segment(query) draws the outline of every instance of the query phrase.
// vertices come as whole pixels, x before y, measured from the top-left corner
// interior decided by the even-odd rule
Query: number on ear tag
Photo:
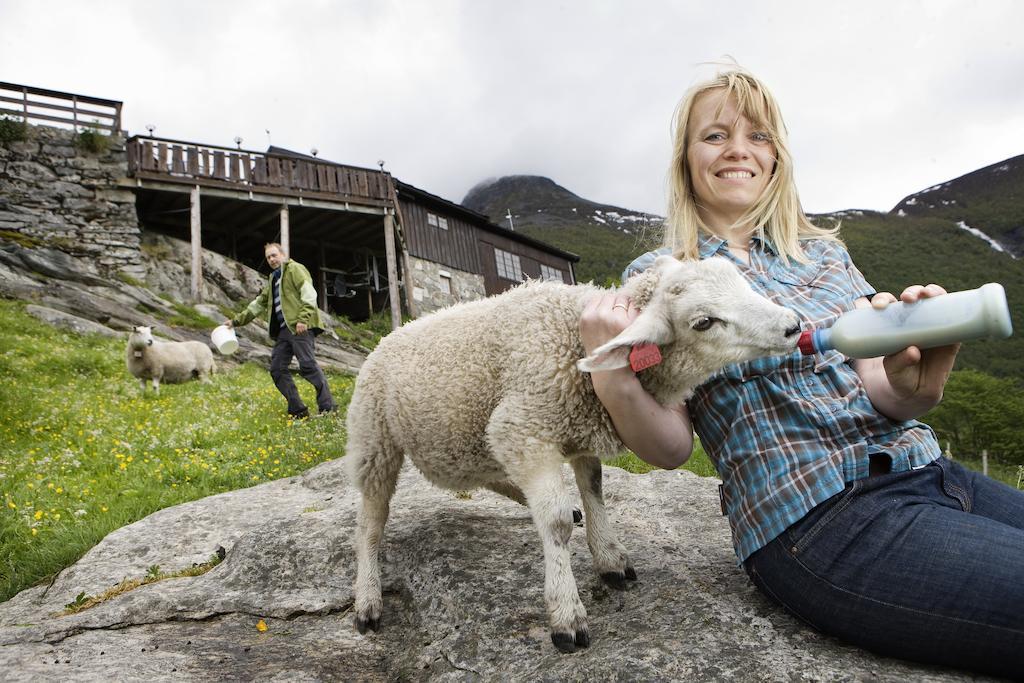
[[[658,364],[662,361],[662,356],[657,345],[649,343],[633,346],[629,355],[629,362],[631,368],[635,373]]]

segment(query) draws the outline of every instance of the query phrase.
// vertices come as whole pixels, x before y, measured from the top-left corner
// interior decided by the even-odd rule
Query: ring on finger
[[[618,303],[613,305],[612,309],[614,310],[615,309],[620,308],[623,310],[628,310],[628,309],[627,305],[620,303]]]

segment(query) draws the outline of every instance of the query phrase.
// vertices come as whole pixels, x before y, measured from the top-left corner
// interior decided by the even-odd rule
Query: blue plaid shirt
[[[888,454],[894,472],[923,467],[942,453],[931,427],[916,421],[894,421],[877,412],[847,357],[835,351],[805,357],[798,351],[790,355],[765,358],[729,366],[701,385],[687,404],[695,430],[721,478],[723,506],[729,518],[736,555],[741,563],[820,503],[842,491],[848,482],[869,476],[869,455]],[[753,239],[750,266],[731,255],[724,240],[703,234],[699,238],[699,258],[722,257],[735,263],[757,293],[800,314],[803,329],[829,326],[844,312],[854,308],[854,300],[874,293],[840,242],[809,240],[802,243],[810,264],[783,261],[768,242]],[[623,278],[649,268],[656,256],[669,252],[666,248],[640,256],[628,266]]]

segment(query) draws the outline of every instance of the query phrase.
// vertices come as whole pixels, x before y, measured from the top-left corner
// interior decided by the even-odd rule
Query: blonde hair
[[[837,241],[838,227],[831,229],[819,228],[810,222],[802,210],[793,177],[793,165],[786,138],[786,129],[777,103],[765,85],[748,71],[735,67],[689,89],[677,107],[674,115],[673,154],[669,172],[668,205],[664,244],[680,259],[698,259],[698,234],[701,229],[711,232],[700,216],[687,161],[687,151],[691,143],[688,126],[694,103],[702,95],[713,90],[725,90],[719,107],[720,111],[730,99],[735,102],[740,113],[769,135],[776,151],[776,161],[772,176],[759,199],[738,221],[736,225],[750,224],[760,239],[769,239],[781,258],[807,262],[806,257],[799,243],[803,239],[823,239]]]
[[[272,247],[277,249],[282,255],[286,253],[281,244],[277,242],[269,242],[264,244],[264,250],[265,252]]]

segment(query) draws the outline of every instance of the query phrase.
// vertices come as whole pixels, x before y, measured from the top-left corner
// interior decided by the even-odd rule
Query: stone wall
[[[0,231],[16,232],[76,256],[93,257],[98,265],[107,272],[122,271],[135,277],[144,277],[145,270],[140,249],[140,231],[133,192],[118,187],[118,180],[127,176],[127,161],[124,136],[116,135],[104,140],[110,143],[103,152],[90,152],[76,145],[76,134],[71,131],[52,127],[28,125],[26,140],[0,143]]]
[[[486,296],[484,279],[482,275],[466,272],[426,260],[410,256],[409,260],[412,271],[413,298],[417,307],[417,313],[421,316],[459,302],[477,300]],[[451,292],[447,294],[443,289],[443,278],[448,280]]]

